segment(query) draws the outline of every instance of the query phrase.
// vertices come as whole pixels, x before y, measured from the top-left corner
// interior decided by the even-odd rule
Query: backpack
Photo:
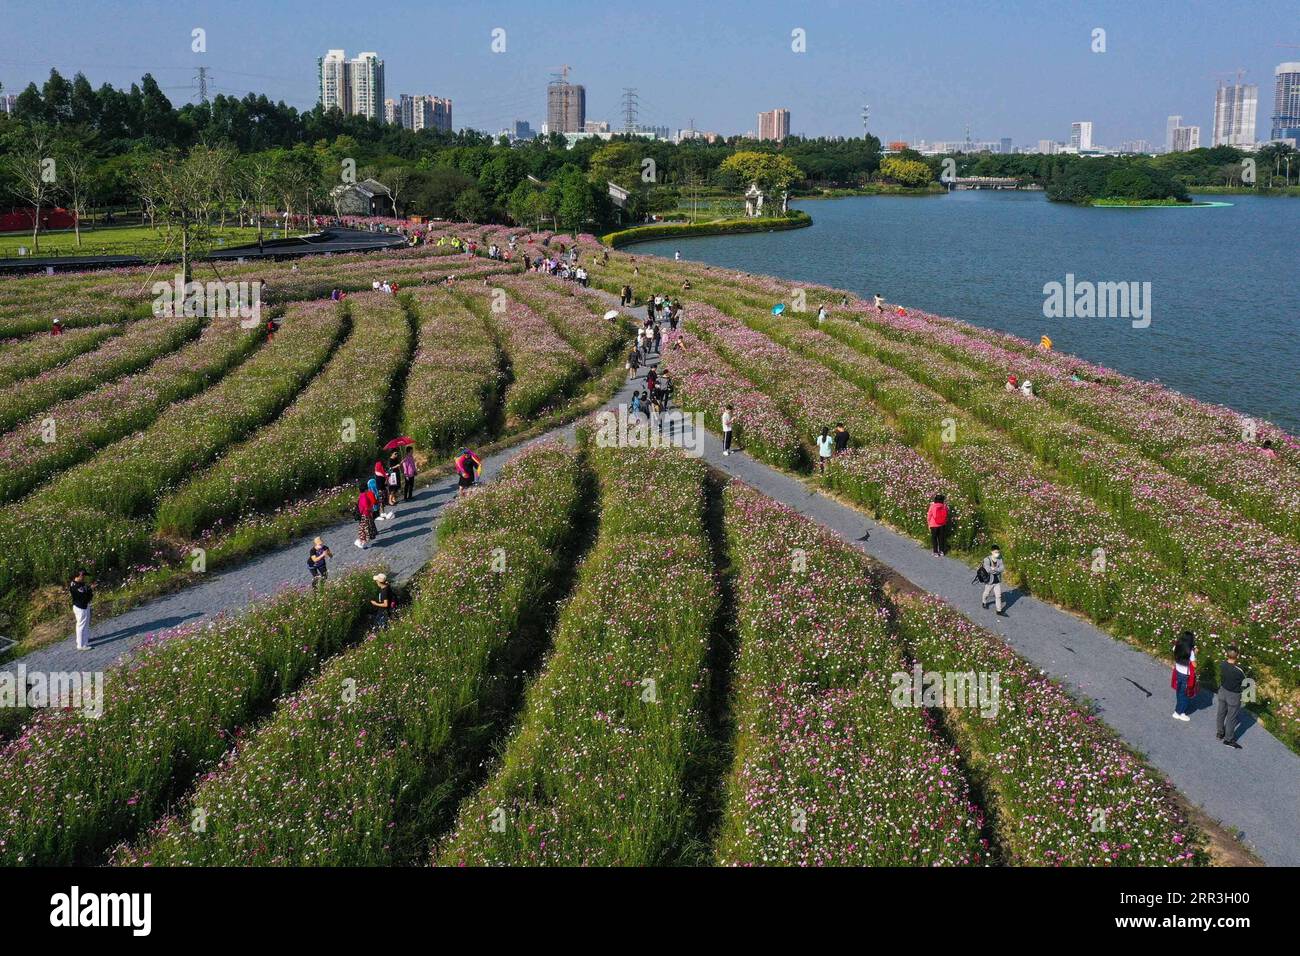
[[[981,564],[976,570],[975,577],[978,582],[982,584],[988,584],[991,580],[990,572]]]

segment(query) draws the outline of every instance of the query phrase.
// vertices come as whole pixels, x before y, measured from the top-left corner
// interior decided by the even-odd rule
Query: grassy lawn
[[[77,247],[75,233],[65,230],[40,233],[40,253],[34,252],[30,232],[0,234],[0,257],[17,257],[19,247],[28,248],[28,255],[44,256],[139,255],[146,258],[159,255],[169,248],[167,231],[146,226],[122,226],[118,227],[103,227],[93,230],[83,229],[81,248]],[[256,229],[228,226],[225,231],[213,231],[213,246],[220,248],[217,238],[223,238],[227,247],[256,241]],[[179,240],[172,240],[170,251],[179,254]],[[269,239],[271,234],[268,230],[265,234]]]

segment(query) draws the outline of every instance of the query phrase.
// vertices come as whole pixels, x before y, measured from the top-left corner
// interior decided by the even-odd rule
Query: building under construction
[[[568,67],[566,66],[547,86],[547,131],[565,133],[584,132],[586,119],[584,86],[567,83]]]

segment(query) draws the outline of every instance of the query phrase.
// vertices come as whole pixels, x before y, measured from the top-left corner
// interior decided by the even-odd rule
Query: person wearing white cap
[[[374,575],[372,579],[378,586],[377,598],[370,601],[375,610],[375,628],[382,628],[387,625],[389,614],[395,609],[395,604],[391,586],[385,573],[381,572]]]

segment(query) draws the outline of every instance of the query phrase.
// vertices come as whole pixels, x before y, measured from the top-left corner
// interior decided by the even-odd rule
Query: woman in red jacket
[[[946,553],[949,527],[949,511],[943,494],[936,494],[929,506],[927,517],[927,523],[929,528],[933,555],[938,556]]]
[[[366,486],[362,486],[357,503],[357,508],[359,516],[359,536],[354,542],[355,546],[364,550],[369,548],[371,540],[377,536],[377,530],[374,524],[374,512],[377,506],[376,496]]]

